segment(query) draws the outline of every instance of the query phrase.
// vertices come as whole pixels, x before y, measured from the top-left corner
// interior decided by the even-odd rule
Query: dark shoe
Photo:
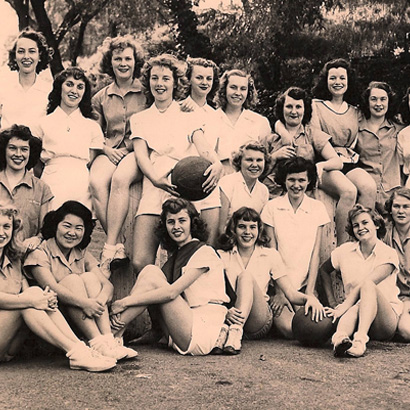
[[[352,342],[350,338],[345,335],[335,333],[332,338],[332,343],[334,347],[333,349],[334,351],[334,356],[337,357],[346,357],[346,351],[352,347]]]

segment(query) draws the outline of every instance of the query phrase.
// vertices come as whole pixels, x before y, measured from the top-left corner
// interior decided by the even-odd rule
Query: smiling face
[[[304,115],[304,101],[301,99],[297,100],[287,95],[285,98],[283,109],[283,113],[286,125],[290,127],[295,127],[299,126],[302,122]]]
[[[30,154],[30,149],[29,142],[15,137],[12,137],[9,141],[6,147],[5,153],[6,161],[6,168],[12,171],[17,172],[25,169],[29,160]]]
[[[392,204],[391,215],[395,225],[402,226],[410,226],[410,200],[404,196],[396,195],[393,200]]]
[[[170,68],[163,66],[156,65],[152,67],[150,74],[150,89],[155,101],[160,102],[171,102],[173,97],[173,91],[175,87],[174,79],[173,74]]]
[[[86,86],[84,81],[80,79],[76,80],[75,78],[70,76],[64,81],[62,85],[61,96],[61,101],[60,105],[62,109],[67,110],[72,110],[78,108],[79,105],[84,95]]]
[[[56,236],[56,241],[63,254],[67,254],[72,249],[80,244],[84,236],[85,227],[84,226],[84,221],[79,217],[75,215],[71,214],[67,214],[61,222],[57,225]]]
[[[226,92],[227,104],[233,107],[242,107],[246,100],[248,93],[248,80],[246,77],[242,77],[234,75],[229,77],[226,88]]]
[[[253,248],[258,238],[259,233],[258,224],[256,221],[247,221],[240,219],[237,224],[235,230],[236,239],[237,245],[239,249],[246,249]]]
[[[134,50],[130,47],[123,49],[117,49],[113,50],[112,57],[111,61],[113,70],[116,80],[120,80],[125,81],[131,79],[133,75],[135,67]]]
[[[23,73],[28,74],[35,72],[38,63],[40,58],[38,46],[36,42],[28,38],[21,38],[17,40],[16,49],[16,60],[18,67],[19,71]]]
[[[166,218],[166,228],[169,235],[171,239],[175,242],[178,247],[181,247],[186,244],[192,241],[191,230],[191,220],[187,210],[183,208],[181,211],[175,214],[167,213]]]
[[[287,193],[288,191],[288,196],[291,201],[296,202],[302,199],[305,192],[306,192],[309,182],[307,171],[296,173],[292,173],[288,174],[285,181],[286,187]]]
[[[3,252],[5,246],[9,243],[12,238],[13,232],[13,221],[12,217],[6,215],[0,214],[0,257]]]
[[[386,91],[379,88],[372,88],[370,92],[369,99],[369,109],[371,117],[378,118],[382,118],[387,114],[389,101],[388,95]]]
[[[241,172],[245,180],[255,180],[260,177],[264,170],[265,164],[265,158],[263,153],[259,151],[250,149],[244,150],[241,162]]]
[[[342,96],[346,93],[348,85],[348,80],[347,69],[340,67],[332,68],[329,70],[327,79],[328,85],[328,89],[333,97],[338,97]]]
[[[202,98],[207,96],[211,90],[213,84],[214,74],[212,67],[205,67],[198,65],[193,65],[190,79],[191,89],[191,94],[195,97]]]
[[[356,216],[352,220],[352,227],[355,238],[359,241],[373,240],[373,239],[377,238],[377,228],[372,219],[371,215],[365,212],[363,212]]]

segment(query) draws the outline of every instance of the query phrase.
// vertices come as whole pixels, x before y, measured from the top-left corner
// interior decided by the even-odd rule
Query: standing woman
[[[348,62],[343,59],[336,59],[326,63],[319,76],[312,92],[314,98],[312,106],[313,110],[311,123],[312,127],[319,128],[332,137],[330,141],[344,163],[342,171],[347,177],[343,185],[338,185],[339,189],[335,191],[335,195],[340,195],[342,191],[345,197],[349,196],[352,204],[359,202],[367,207],[373,208],[376,200],[376,187],[372,178],[361,168],[357,165],[358,156],[354,149],[357,141],[359,126],[359,114],[357,108],[351,104],[356,104],[355,91],[355,76]]]
[[[139,204],[134,232],[133,250],[133,261],[134,267],[137,273],[146,265],[154,263],[159,242],[154,233],[158,224],[162,205],[170,195],[178,195],[175,190],[175,186],[170,183],[167,177],[176,163],[185,157],[198,155],[209,160],[212,164],[206,171],[207,179],[203,185],[205,191],[210,192],[216,187],[223,170],[217,155],[204,138],[201,119],[190,113],[182,112],[179,103],[175,100],[184,94],[186,66],[175,57],[168,54],[162,54],[149,60],[144,66],[142,79],[147,95],[147,104],[152,104],[148,109],[134,115],[131,119],[132,140],[134,144],[134,152],[140,168],[144,174],[142,197]],[[199,212],[219,206],[219,197],[215,198],[210,195],[203,200],[194,202]]]
[[[90,184],[93,206],[97,216],[107,234],[106,244],[103,249],[101,260],[102,265],[115,259],[123,260],[127,258],[123,244],[119,235],[128,211],[130,184],[141,179],[141,174],[133,152],[133,145],[129,138],[131,133],[129,120],[131,116],[145,108],[145,97],[142,90],[142,86],[138,78],[143,63],[141,55],[130,35],[125,37],[107,38],[104,42],[102,48],[103,56],[100,65],[100,71],[108,75],[113,79],[112,83],[98,92],[93,98],[92,103],[98,117],[98,121],[104,132],[104,138],[103,155],[98,156],[93,163],[90,172]]]
[[[93,119],[91,100],[91,91],[90,82],[81,68],[73,67],[65,70],[56,77],[53,84],[53,89],[49,96],[49,104],[47,110],[48,115],[40,120],[39,136],[42,140],[43,147],[40,160],[45,164],[41,179],[49,185],[54,195],[51,207],[55,209],[68,200],[76,200],[91,208],[91,200],[89,190],[89,174],[88,167],[95,157],[103,149],[103,135],[100,127]]]
[[[8,65],[12,71],[18,71],[15,76],[7,76],[1,81],[0,88],[0,129],[8,128],[14,124],[19,124],[27,126],[31,128],[31,132],[36,136],[37,130],[38,120],[46,114],[48,100],[47,98],[51,88],[50,84],[39,78],[37,74],[46,69],[53,53],[52,49],[48,47],[45,37],[40,33],[30,29],[25,29],[18,36],[9,52],[9,58]]]
[[[397,136],[402,127],[393,121],[395,114],[395,95],[389,85],[384,82],[373,81],[363,93],[360,107],[364,117],[360,120],[358,139],[356,149],[360,156],[360,166],[372,176],[377,186],[377,202],[381,205],[382,209],[385,202],[389,197],[393,189],[401,185],[400,164],[400,159],[397,144]]]
[[[256,105],[257,99],[257,93],[253,79],[250,75],[239,69],[232,69],[234,70],[225,71],[220,80],[220,86],[217,98],[219,107],[217,111],[220,122],[219,127],[219,132],[217,144],[217,153],[225,168],[225,173],[232,173],[235,171],[229,163],[232,152],[237,151],[244,144],[250,140],[261,141],[268,137],[271,132],[271,127],[267,118],[250,109]]]

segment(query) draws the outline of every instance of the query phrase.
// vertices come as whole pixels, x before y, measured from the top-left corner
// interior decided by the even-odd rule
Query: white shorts
[[[227,311],[226,306],[215,304],[208,304],[208,305],[192,308],[193,318],[192,334],[191,341],[187,350],[183,351],[175,344],[170,335],[168,345],[182,355],[208,355],[214,347],[225,319]]]
[[[147,214],[150,215],[160,215],[162,211],[162,204],[168,199],[172,198],[173,196],[167,192],[154,186],[148,178],[144,177],[143,182],[142,196],[138,208],[136,216]],[[221,207],[218,185],[211,193],[210,195],[203,199],[198,201],[192,201],[198,212],[209,209],[217,208]]]

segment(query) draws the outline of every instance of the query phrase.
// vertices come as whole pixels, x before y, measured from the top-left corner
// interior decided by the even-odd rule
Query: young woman
[[[0,295],[0,361],[10,361],[18,352],[26,333],[22,327],[24,323],[36,334],[51,344],[65,351],[70,363],[70,369],[82,369],[90,371],[102,371],[107,370],[115,366],[115,360],[100,355],[89,348],[77,338],[57,308],[57,295],[46,286],[44,290],[38,287],[29,287],[27,282],[23,275],[20,262],[23,250],[18,240],[18,233],[21,228],[21,221],[16,208],[0,205],[0,264],[1,268]]]
[[[40,33],[29,29],[24,29],[18,36],[9,52],[9,58],[8,65],[12,71],[17,71],[16,76],[4,76],[0,84],[0,129],[10,128],[14,124],[20,124],[30,127],[32,134],[37,135],[37,128],[39,119],[46,114],[47,102],[47,98],[51,88],[50,84],[38,77],[39,73],[47,68],[52,54],[53,50],[48,47],[45,37]]]
[[[381,82],[373,81],[363,93],[360,107],[363,115],[359,125],[359,131],[356,149],[360,156],[360,166],[372,176],[377,186],[377,202],[382,206],[391,194],[391,190],[401,185],[400,166],[400,159],[397,147],[397,136],[402,127],[393,121],[395,113],[395,106],[394,102],[395,96],[391,88],[387,83]]]
[[[66,306],[67,313],[79,329],[89,341],[89,345],[103,355],[119,360],[125,358],[135,357],[138,353],[122,345],[122,339],[114,339],[111,332],[107,305],[111,300],[113,293],[113,286],[103,275],[96,260],[86,249],[91,240],[91,234],[94,226],[91,213],[84,205],[75,201],[67,201],[55,211],[51,211],[46,215],[42,229],[42,234],[45,241],[35,250],[27,256],[24,265],[29,276],[37,281],[42,287],[49,286],[57,295],[60,302]]]
[[[119,236],[128,211],[129,203],[129,188],[132,183],[141,179],[141,174],[133,152],[133,145],[129,138],[131,133],[129,120],[132,115],[145,109],[145,98],[139,78],[143,62],[139,50],[130,35],[125,37],[107,38],[104,42],[102,48],[103,55],[100,66],[100,71],[108,75],[113,79],[112,83],[98,92],[93,98],[92,103],[98,117],[98,121],[104,132],[105,140],[103,148],[104,155],[97,156],[90,169],[90,187],[92,196],[93,208],[107,235],[106,243],[101,256],[101,263],[104,269],[114,259],[119,262],[127,259],[123,243]]]
[[[359,114],[356,107],[357,101],[356,94],[355,75],[348,62],[342,58],[328,61],[320,73],[312,92],[314,97],[311,126],[320,129],[332,137],[330,141],[345,165],[341,171],[348,177],[338,184],[339,189],[334,193],[340,196],[340,194],[348,195],[354,203],[359,202],[365,206],[373,208],[376,200],[376,186],[371,176],[358,166],[358,156],[354,149],[357,139],[359,127]]]
[[[314,295],[319,266],[319,253],[323,226],[329,222],[329,217],[323,203],[307,196],[306,191],[314,188],[317,178],[316,166],[312,163],[300,157],[296,157],[280,162],[276,174],[276,182],[286,191],[285,195],[270,200],[264,208],[261,216],[266,228],[267,235],[272,239],[269,246],[278,250],[283,260],[289,277],[295,289],[309,295]],[[294,314],[294,310],[291,304],[282,291],[276,287],[272,305],[274,316],[274,323],[282,335],[288,338],[292,338],[291,324]]]
[[[394,190],[390,197],[386,202],[385,207],[388,216],[392,223],[388,226],[386,234],[384,238],[385,243],[395,249],[399,259],[399,269],[397,277],[397,285],[400,291],[399,298],[403,303],[403,311],[400,317],[397,330],[400,336],[406,341],[410,341],[410,247],[410,190],[407,188],[400,188]]]
[[[181,112],[180,105],[174,100],[184,94],[185,74],[186,70],[184,64],[171,55],[164,54],[159,56],[152,58],[144,65],[142,81],[147,93],[147,102],[152,105],[146,110],[136,114],[131,119],[132,140],[134,145],[134,152],[140,168],[144,174],[142,197],[139,204],[134,232],[134,240],[133,263],[137,273],[148,264],[153,264],[159,243],[154,233],[158,223],[162,204],[170,195],[178,195],[167,177],[176,163],[183,158],[197,154],[213,162],[206,172],[208,177],[204,184],[204,189],[210,192],[216,187],[223,170],[216,154],[204,138],[201,121],[190,113]],[[218,207],[220,199],[211,195],[203,200],[196,202],[197,209],[201,211]]]
[[[275,281],[275,286],[279,287],[291,303],[298,305],[305,305],[305,314],[312,309],[312,320],[321,320],[324,316],[324,309],[315,296],[302,294],[294,288],[288,276],[280,255],[277,250],[265,247],[270,240],[264,233],[263,224],[258,212],[251,208],[243,207],[234,212],[228,223],[225,233],[220,240],[222,250],[217,250],[224,264],[228,280],[235,291],[237,298],[233,307],[229,309],[226,319],[228,336],[223,346],[223,351],[229,354],[238,354],[241,349],[241,341],[244,331],[247,339],[260,339],[268,333],[273,323],[273,313],[269,303],[268,287],[271,279]]]
[[[88,165],[92,163],[95,157],[103,149],[103,135],[100,127],[93,119],[91,103],[91,89],[89,81],[81,68],[73,67],[65,70],[56,77],[53,84],[53,89],[49,96],[48,115],[42,118],[39,125],[39,136],[42,140],[42,146],[41,161],[45,164],[41,179],[49,185],[54,195],[52,206],[54,210],[68,200],[76,200],[91,208],[91,203],[89,191],[89,176]]]
[[[332,301],[332,289],[329,275],[334,269],[341,273],[346,298],[344,302],[334,308],[326,308],[327,316],[333,317],[334,322],[338,320],[337,329],[332,338],[335,357],[346,356],[359,357],[364,355],[369,337],[378,340],[390,340],[396,332],[399,316],[402,311],[402,303],[398,298],[399,291],[396,285],[399,262],[396,252],[378,239],[383,237],[386,231],[383,218],[373,210],[358,204],[349,212],[347,229],[354,241],[343,244],[332,252],[331,257],[321,268],[323,283],[328,298]]]
[[[398,133],[397,140],[397,148],[400,159],[400,163],[404,165],[402,169],[404,178],[403,183],[408,188],[410,188],[410,181],[408,177],[410,173],[410,101],[409,97],[410,93],[410,88],[408,88],[403,98],[399,108],[401,119],[405,127]]]
[[[252,77],[241,70],[234,69],[224,72],[220,80],[220,87],[218,93],[217,102],[219,107],[217,111],[220,122],[219,127],[219,139],[217,142],[217,153],[225,168],[225,173],[230,173],[235,172],[229,162],[232,152],[238,151],[238,148],[250,140],[260,141],[270,135],[271,129],[268,119],[250,109],[257,103],[257,92]]]
[[[172,198],[163,203],[158,233],[163,247],[173,253],[162,270],[153,265],[146,266],[140,273],[130,295],[113,303],[111,308],[112,312],[112,327],[121,335],[128,323],[143,312],[148,305],[159,305],[164,332],[169,338],[169,345],[181,354],[206,355],[213,349],[224,321],[227,310],[223,304],[229,301],[225,291],[223,264],[213,248],[203,243],[207,238],[206,228],[194,206],[189,202],[180,198]]]
[[[33,239],[39,234],[43,219],[49,209],[50,202],[53,196],[48,185],[34,176],[30,171],[39,160],[41,151],[41,140],[32,136],[29,128],[21,125],[13,125],[13,126],[0,132],[0,203],[4,205],[12,205],[18,209],[23,220],[22,229],[23,239],[34,238],[28,240],[25,245],[35,248],[39,243],[39,239]]]
[[[244,206],[254,208],[259,214],[269,199],[269,192],[266,186],[258,180],[265,172],[269,167],[270,159],[264,146],[257,141],[251,141],[240,147],[239,151],[233,154],[232,164],[237,172],[222,177],[219,183],[221,202],[221,209],[219,217],[219,233],[222,234],[229,219],[235,211]]]

